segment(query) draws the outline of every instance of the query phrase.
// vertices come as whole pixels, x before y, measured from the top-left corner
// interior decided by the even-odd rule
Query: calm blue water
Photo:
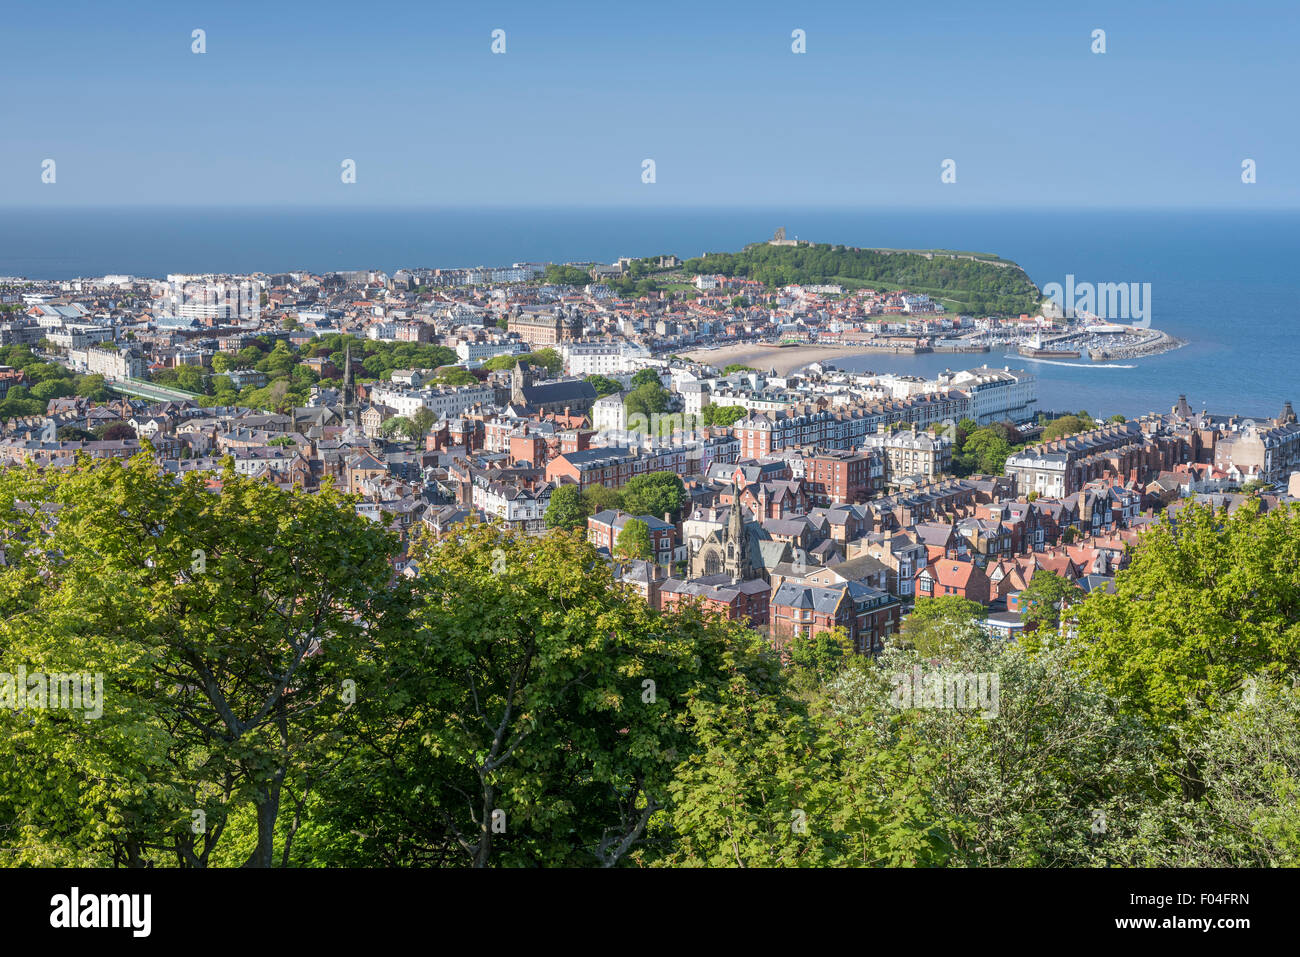
[[[1295,309],[1300,300],[1300,212],[817,210],[771,209],[166,209],[0,210],[0,275],[61,278],[119,273],[158,277],[170,272],[233,272],[492,265],[534,260],[613,260],[620,256],[671,253],[687,257],[768,238],[776,226],[785,226],[789,237],[864,246],[961,249],[995,253],[1020,263],[1040,287],[1073,273],[1079,282],[1151,282],[1152,324],[1192,343],[1176,352],[1135,361],[1133,369],[1036,365],[1045,409],[1086,409],[1094,415],[1168,408],[1184,392],[1193,405],[1260,416],[1276,414],[1286,398],[1300,403],[1300,350],[1295,337]],[[925,374],[985,356],[929,356],[889,359],[872,356],[854,362],[856,367]],[[989,365],[1027,364],[989,353]]]

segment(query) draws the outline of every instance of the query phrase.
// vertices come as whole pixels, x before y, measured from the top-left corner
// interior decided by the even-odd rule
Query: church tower
[[[345,348],[345,364],[343,376],[343,396],[344,418],[348,419],[352,417],[353,408],[355,404],[355,393],[349,343]]]
[[[526,405],[525,390],[532,385],[531,370],[527,361],[520,358],[512,371],[511,384],[511,403],[518,405]]]
[[[747,531],[743,517],[743,507],[739,500],[740,489],[733,481],[731,488],[732,494],[732,503],[727,526],[724,545],[723,571],[736,583],[752,577],[752,571],[749,555]]]

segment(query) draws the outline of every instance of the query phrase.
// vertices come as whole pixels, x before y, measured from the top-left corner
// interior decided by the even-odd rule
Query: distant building
[[[581,379],[567,379],[535,384],[532,375],[532,368],[526,360],[521,359],[512,371],[511,388],[511,404],[525,408],[534,413],[563,413],[586,414],[596,401],[596,391],[591,384]]]
[[[133,346],[116,349],[93,346],[84,350],[71,349],[68,354],[69,364],[73,369],[91,374],[102,375],[110,379],[140,378],[145,374],[146,362],[142,353]]]
[[[554,346],[567,342],[572,342],[581,338],[583,326],[581,318],[575,314],[571,316],[555,313],[518,313],[509,317],[507,327],[508,332],[516,334],[524,341],[533,346]]]
[[[885,483],[897,487],[902,479],[915,476],[931,483],[942,475],[951,471],[953,440],[946,435],[902,429],[896,432],[887,432],[881,431],[864,439],[864,448],[874,451],[883,459]]]

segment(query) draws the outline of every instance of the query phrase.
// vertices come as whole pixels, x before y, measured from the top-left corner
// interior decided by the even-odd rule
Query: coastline
[[[741,363],[763,372],[774,369],[778,375],[785,375],[812,363],[835,358],[846,358],[870,353],[871,349],[865,349],[860,346],[801,345],[785,347],[764,346],[756,343],[737,343],[714,349],[698,349],[678,354],[684,358],[714,366],[720,370],[730,364]]]
[[[795,346],[777,347],[754,343],[735,343],[715,349],[698,349],[678,354],[684,358],[714,366],[720,370],[727,365],[739,363],[763,372],[774,370],[779,375],[788,375],[818,361],[871,355],[914,354],[911,350],[864,346],[803,344]],[[1158,330],[1152,330],[1156,335],[1142,343],[1105,352],[1101,357],[1076,360],[1084,365],[1105,365],[1120,360],[1146,358],[1171,352],[1187,345],[1187,341]],[[965,353],[954,350],[934,350],[935,353],[960,355]]]

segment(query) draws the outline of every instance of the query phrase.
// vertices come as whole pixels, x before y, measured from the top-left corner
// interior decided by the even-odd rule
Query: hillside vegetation
[[[81,460],[76,468],[0,471],[0,834],[0,866],[168,867],[487,866],[1297,866],[1300,848],[1300,505],[1224,512],[1194,505],[1146,533],[1112,594],[1088,594],[1041,572],[1026,591],[1041,627],[1018,644],[987,638],[978,624],[985,609],[952,595],[924,600],[878,661],[853,654],[842,631],[793,640],[783,661],[760,634],[691,605],[662,612],[620,587],[581,529],[528,536],[483,523],[412,543],[415,577],[393,574],[398,536],[356,513],[356,500],[331,488],[312,496],[235,473],[167,475],[144,453],[126,462]],[[92,706],[54,702],[67,675],[86,672],[103,684]],[[645,496],[677,490],[646,482]]]
[[[757,242],[736,253],[708,253],[683,264],[686,275],[707,274],[751,278],[776,287],[792,283],[837,283],[852,287],[868,286],[880,289],[904,289],[937,298],[951,311],[993,315],[1016,315],[1035,312],[1043,296],[1021,267],[1007,260],[981,254],[934,251],[900,251],[860,248],[826,244],[778,246]]]

